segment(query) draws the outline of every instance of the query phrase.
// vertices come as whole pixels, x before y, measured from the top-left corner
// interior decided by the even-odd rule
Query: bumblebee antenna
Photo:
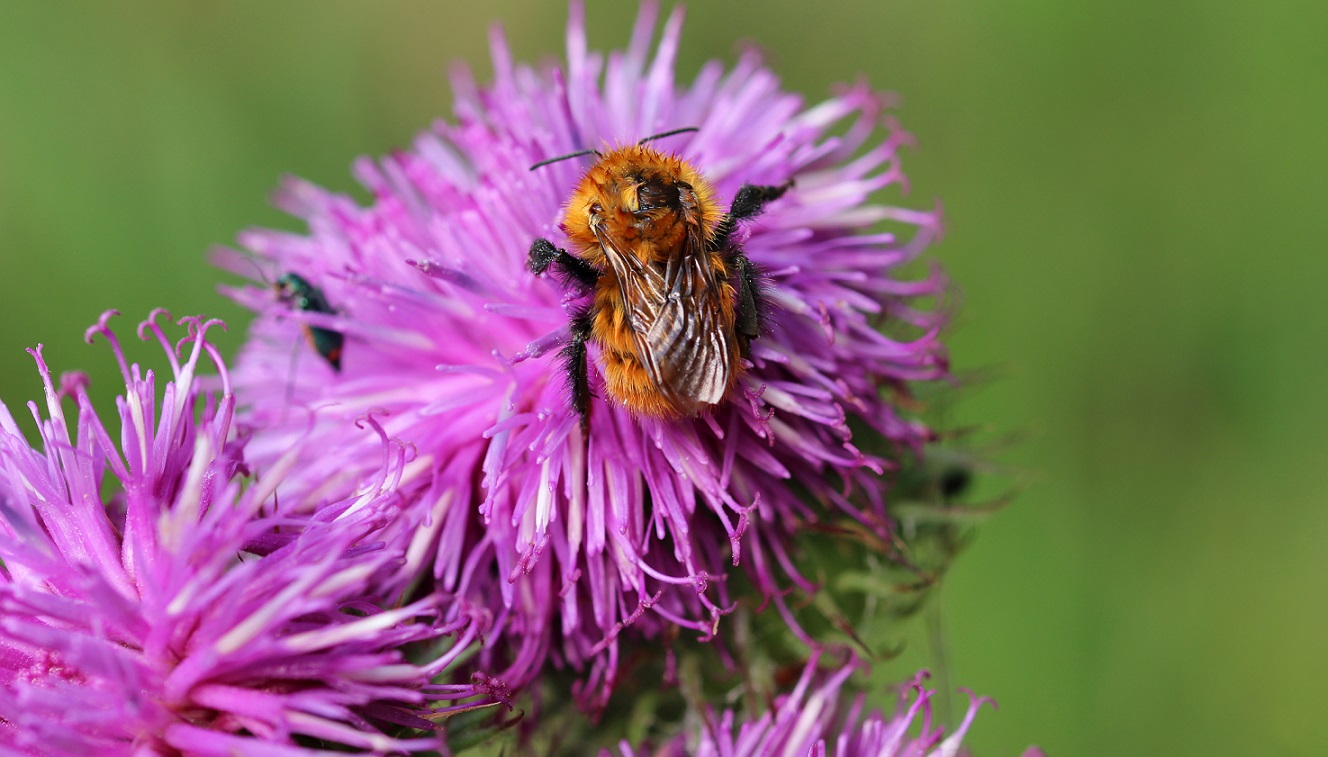
[[[598,150],[588,149],[556,157],[543,160],[532,165],[529,170],[533,171],[543,166],[562,161],[591,154],[603,156]]]
[[[650,141],[683,133],[696,132],[700,131],[699,127],[685,127],[647,136],[639,141],[638,146]]]

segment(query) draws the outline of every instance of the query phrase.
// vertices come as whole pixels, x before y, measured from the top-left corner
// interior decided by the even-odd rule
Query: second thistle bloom
[[[117,428],[94,413],[80,374],[55,384],[39,349],[33,352],[46,389],[45,417],[30,403],[42,446],[30,448],[9,410],[0,403],[0,737],[5,755],[170,754],[329,754],[349,748],[384,752],[442,748],[435,719],[467,704],[430,709],[430,703],[487,695],[484,686],[432,684],[483,629],[479,618],[444,624],[429,623],[443,602],[432,596],[402,607],[389,607],[373,592],[374,578],[399,558],[375,538],[397,504],[390,483],[402,459],[389,457],[375,486],[327,508],[320,518],[304,522],[269,510],[273,489],[293,458],[284,459],[257,481],[243,481],[242,444],[230,435],[234,401],[225,369],[205,334],[216,323],[189,319],[184,355],[177,354],[153,316],[139,332],[160,342],[173,369],[159,396],[155,373],[127,363],[105,319],[88,333],[109,339],[125,378]],[[402,653],[410,643],[435,643],[449,632],[458,636],[427,665],[414,665]],[[200,391],[198,374],[211,357],[224,390],[218,397]],[[425,733],[420,738],[398,738],[402,725]],[[77,406],[76,419],[65,416],[65,399]]]
[[[259,430],[249,451],[257,460],[274,459],[306,432],[319,453],[282,490],[311,510],[355,487],[376,465],[376,450],[345,438],[350,419],[379,407],[388,434],[414,445],[418,455],[401,477],[409,513],[395,533],[410,557],[399,571],[402,584],[429,572],[446,592],[500,599],[493,637],[512,641],[510,684],[526,679],[548,654],[577,666],[588,663],[595,702],[612,687],[618,635],[628,623],[649,634],[674,623],[710,636],[733,601],[724,581],[728,566],[742,564],[764,594],[780,602],[780,575],[800,583],[785,547],[793,528],[834,508],[885,534],[883,458],[864,452],[855,434],[867,435],[875,449],[917,449],[930,433],[896,408],[911,383],[944,375],[939,316],[916,304],[944,291],[939,273],[912,281],[897,277],[939,231],[938,214],[873,204],[871,193],[904,182],[897,158],[908,138],[883,113],[887,98],[857,85],[812,108],[784,90],[752,51],[730,69],[712,61],[689,85],[673,81],[682,13],[669,17],[657,47],[651,44],[657,8],[646,3],[627,50],[606,55],[588,52],[581,9],[574,4],[565,66],[537,69],[514,64],[500,35],[493,36],[495,83],[481,90],[464,72],[455,76],[456,118],[419,136],[411,148],[354,169],[374,200],[367,206],[295,179],[284,185],[277,203],[309,225],[303,235],[252,230],[240,239],[269,274],[297,273],[325,293],[328,308],[297,310],[262,286],[239,290],[235,297],[260,313],[235,379],[246,422]],[[711,183],[724,210],[744,184],[795,187],[733,231],[733,242],[764,274],[768,319],[728,400],[696,417],[673,419],[636,414],[604,392],[604,345],[590,348],[585,432],[557,352],[571,341],[588,296],[528,270],[528,252],[536,238],[570,248],[563,207],[587,163],[567,160],[530,171],[534,163],[577,150],[611,148],[680,127],[697,127],[657,147],[682,157]],[[291,353],[300,328],[329,330],[346,337],[339,371],[315,352]]]

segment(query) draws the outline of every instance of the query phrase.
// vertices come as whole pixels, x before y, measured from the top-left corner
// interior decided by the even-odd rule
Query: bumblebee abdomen
[[[599,362],[604,376],[606,396],[637,414],[666,418],[695,416],[728,398],[741,375],[742,367],[736,348],[732,306],[708,303],[713,296],[732,299],[732,288],[723,284],[698,303],[709,310],[714,319],[703,319],[706,325],[676,333],[677,345],[661,345],[661,351],[648,356],[656,362],[653,373],[646,365],[646,357],[640,353],[642,339],[632,324],[630,307],[613,274],[605,274],[598,283],[590,316],[590,341],[599,348]],[[700,349],[702,341],[728,345],[710,350]],[[710,359],[720,360],[721,365],[711,363]]]
[[[622,294],[614,282],[603,277],[597,289],[592,314],[592,340],[604,350],[622,354],[635,354],[635,349],[631,327],[629,323],[630,313],[624,302]]]
[[[633,413],[664,418],[673,418],[682,415],[693,415],[699,408],[694,407],[678,408],[658,389],[645,368],[632,352],[621,352],[603,347],[601,354],[601,360],[607,393]]]

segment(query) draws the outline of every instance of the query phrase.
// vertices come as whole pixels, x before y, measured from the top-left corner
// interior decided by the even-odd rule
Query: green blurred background
[[[819,2],[778,1],[755,11],[697,3],[690,9],[680,61],[684,81],[710,56],[731,60],[739,40],[759,42],[789,87],[817,101],[836,83],[861,76],[905,96],[900,116],[922,145],[906,161],[918,205],[942,198],[949,233],[936,252],[962,289],[965,305],[951,341],[959,369],[992,368],[1000,377],[968,393],[954,420],[1029,435],[1000,458],[1035,481],[1007,511],[984,526],[943,593],[951,681],[999,699],[1000,712],[983,712],[968,742],[982,755],[1014,754],[1033,741],[1053,754],[1328,754],[1328,609],[1325,402],[1322,378],[1328,370],[1328,222],[1328,4],[1184,0]],[[445,67],[462,59],[488,77],[487,27],[501,18],[518,59],[540,60],[561,54],[565,5],[506,1],[463,9],[442,2],[6,2],[0,4],[0,392],[12,406],[38,395],[39,383],[23,348],[42,340],[55,369],[88,368],[99,397],[110,398],[116,382],[109,352],[80,345],[82,330],[103,308],[118,307],[134,323],[152,306],[222,315],[236,326],[223,343],[233,352],[243,332],[244,316],[217,294],[205,251],[249,225],[294,227],[265,203],[280,174],[290,172],[347,191],[351,158],[391,150],[451,107]],[[591,47],[621,47],[635,10],[631,3],[590,2]]]

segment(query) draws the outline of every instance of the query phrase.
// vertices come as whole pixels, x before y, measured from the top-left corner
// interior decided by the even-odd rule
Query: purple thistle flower
[[[481,615],[439,625],[440,599],[432,596],[402,607],[380,608],[367,588],[400,557],[376,543],[377,531],[399,504],[391,487],[405,459],[398,450],[358,496],[332,504],[306,523],[270,505],[274,489],[296,455],[277,460],[259,480],[243,482],[242,444],[230,435],[234,403],[228,374],[205,333],[220,322],[186,318],[181,360],[156,321],[156,311],[138,333],[161,342],[173,374],[158,400],[155,374],[127,364],[105,315],[86,337],[102,334],[111,343],[127,385],[119,404],[119,440],[92,410],[82,374],[66,375],[56,387],[39,348],[32,351],[45,386],[46,418],[29,402],[41,438],[40,450],[29,447],[8,409],[0,403],[0,735],[12,754],[311,754],[310,745],[333,744],[378,751],[437,748],[440,741],[429,704],[484,694],[482,685],[442,686],[431,683],[482,631]],[[197,372],[206,355],[219,368],[221,397],[200,393]],[[410,643],[442,644],[427,666],[409,663],[399,649]],[[422,728],[428,737],[401,739],[384,734],[381,725]],[[103,498],[108,470],[119,492]],[[77,407],[77,420],[65,417],[65,397]],[[457,634],[450,646],[439,637]]]
[[[783,583],[814,588],[795,571],[785,541],[796,526],[837,508],[882,535],[891,527],[884,508],[888,459],[861,451],[850,423],[883,448],[915,452],[931,433],[891,404],[913,383],[945,375],[939,315],[916,304],[945,291],[939,272],[911,282],[896,277],[940,231],[939,214],[873,204],[871,192],[905,182],[897,158],[909,139],[884,112],[890,99],[857,84],[808,109],[748,50],[731,70],[711,61],[688,86],[672,78],[683,15],[675,10],[651,55],[657,5],[645,2],[627,51],[604,56],[587,51],[582,7],[573,3],[566,68],[514,65],[501,34],[492,37],[496,82],[480,89],[464,70],[454,76],[456,123],[438,123],[407,150],[355,164],[355,175],[374,197],[368,206],[296,179],[287,180],[275,202],[309,225],[304,235],[254,229],[239,238],[271,280],[293,271],[326,296],[327,308],[294,307],[267,287],[235,290],[233,297],[259,313],[235,376],[245,422],[258,430],[248,455],[267,464],[308,433],[311,454],[282,490],[310,512],[358,487],[378,467],[376,445],[347,438],[349,421],[379,407],[386,432],[419,452],[402,474],[402,492],[412,504],[394,532],[410,557],[398,574],[403,585],[431,571],[440,590],[497,604],[493,642],[510,643],[505,679],[522,685],[548,656],[587,672],[583,695],[602,705],[617,671],[617,635],[628,625],[649,636],[674,623],[709,638],[734,602],[724,582],[726,565],[743,565],[762,593],[783,610]],[[527,253],[536,237],[567,246],[559,221],[586,159],[529,169],[536,161],[578,150],[625,144],[680,126],[698,128],[655,144],[682,156],[713,183],[725,209],[743,183],[795,186],[734,235],[750,259],[764,270],[771,308],[766,332],[752,344],[751,365],[730,402],[699,418],[668,421],[634,416],[604,396],[595,350],[591,351],[588,433],[583,435],[556,349],[569,339],[569,317],[586,299],[527,270]],[[313,328],[345,336],[340,367],[296,346]],[[233,272],[252,276],[252,266],[232,252],[218,257]],[[875,228],[890,221],[905,237]],[[491,648],[480,662],[501,664]]]
[[[936,694],[922,685],[928,674],[922,671],[901,689],[898,709],[889,715],[877,709],[863,716],[864,695],[841,699],[841,688],[859,666],[855,661],[831,673],[817,668],[817,660],[812,658],[792,691],[775,699],[770,708],[755,719],[744,720],[731,709],[720,715],[709,709],[702,716],[698,727],[647,753],[657,757],[794,757],[833,755],[837,757],[954,757],[959,751],[961,743],[982,704],[996,705],[991,699],[972,697],[964,718],[952,734],[946,736],[943,728],[932,723],[931,698]],[[618,745],[621,757],[635,757],[637,753],[629,743]],[[1030,748],[1024,757],[1040,757],[1040,752]],[[609,757],[610,751],[604,750],[600,757]],[[915,729],[918,735],[911,738],[909,731]]]

